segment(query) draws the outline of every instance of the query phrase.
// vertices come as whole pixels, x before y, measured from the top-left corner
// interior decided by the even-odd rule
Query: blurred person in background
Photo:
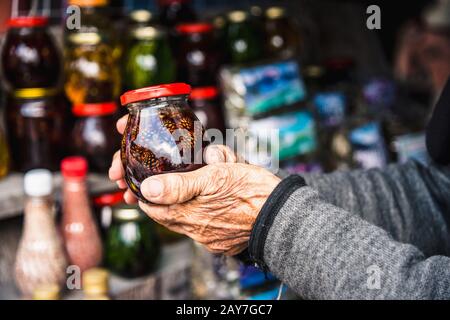
[[[429,90],[434,97],[438,96],[450,72],[450,0],[438,0],[423,12],[421,22],[411,21],[406,24],[400,34],[395,60],[395,74],[398,79],[404,81],[410,81],[412,78],[422,86]]]

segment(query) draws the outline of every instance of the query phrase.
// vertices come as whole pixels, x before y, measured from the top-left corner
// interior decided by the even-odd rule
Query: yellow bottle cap
[[[245,21],[247,19],[248,15],[245,11],[239,10],[234,10],[236,11],[232,11],[228,14],[228,18],[231,22],[238,23]]]
[[[109,274],[107,270],[100,268],[91,268],[93,269],[86,270],[83,274],[82,278],[82,282],[83,290],[86,296],[106,296],[109,290]]]
[[[74,5],[82,7],[89,7],[104,6],[108,5],[109,1],[107,0],[69,0],[69,5]]]
[[[285,16],[285,9],[281,7],[271,7],[266,10],[266,14],[267,18],[272,19],[277,19]]]
[[[54,284],[44,284],[46,285],[41,285],[36,288],[33,292],[33,300],[57,300],[61,297],[59,296],[60,292],[58,285]]]

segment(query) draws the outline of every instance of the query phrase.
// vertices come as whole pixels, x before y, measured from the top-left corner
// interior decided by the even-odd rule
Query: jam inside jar
[[[140,190],[141,182],[150,176],[164,173],[193,171],[203,166],[203,151],[207,144],[203,140],[204,130],[200,122],[188,105],[188,96],[191,90],[189,85],[181,83],[154,86],[126,92],[121,98],[121,103],[128,108],[129,114],[127,125],[121,142],[121,158],[125,173],[125,180],[128,186],[140,201],[148,202],[141,194]]]

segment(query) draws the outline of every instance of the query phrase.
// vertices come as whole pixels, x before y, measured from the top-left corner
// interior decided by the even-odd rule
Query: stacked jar
[[[67,135],[68,114],[66,101],[59,87],[61,75],[61,62],[60,55],[54,40],[49,31],[48,17],[28,15],[13,17],[8,21],[8,30],[6,36],[1,58],[7,93],[5,113],[6,117],[6,127],[8,134],[8,143],[12,152],[11,158],[12,168],[22,171],[38,168],[57,170],[59,162],[64,154]]]
[[[225,141],[222,139],[217,140],[217,134],[224,133],[225,127],[222,106],[219,91],[217,87],[217,76],[222,59],[222,55],[218,50],[216,35],[213,24],[202,22],[195,22],[193,23],[185,23],[177,25],[176,30],[179,41],[176,49],[178,78],[179,81],[189,83],[193,88],[190,97],[190,104],[205,129],[210,130],[211,135],[215,136],[215,141]],[[214,133],[213,129],[219,130]]]
[[[115,131],[115,122],[118,117],[117,101],[121,88],[119,62],[122,50],[113,37],[112,22],[107,12],[108,0],[70,0],[68,4],[80,7],[81,23],[80,29],[67,30],[65,36],[66,48],[64,65],[65,69],[65,92],[72,106],[72,113],[75,119],[71,134],[73,143],[72,154],[84,156],[88,161],[92,171],[106,174],[111,158],[120,145],[120,137]]]

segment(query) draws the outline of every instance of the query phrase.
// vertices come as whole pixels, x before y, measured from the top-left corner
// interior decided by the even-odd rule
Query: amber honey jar
[[[129,187],[139,200],[146,202],[140,191],[141,182],[149,176],[172,172],[183,172],[190,171],[200,168],[203,164],[203,150],[205,146],[203,139],[204,130],[201,124],[188,104],[188,97],[191,92],[191,87],[183,82],[163,85],[153,86],[127,92],[121,96],[121,103],[128,108],[129,115],[127,125],[121,142],[121,158],[125,173],[125,179]]]

